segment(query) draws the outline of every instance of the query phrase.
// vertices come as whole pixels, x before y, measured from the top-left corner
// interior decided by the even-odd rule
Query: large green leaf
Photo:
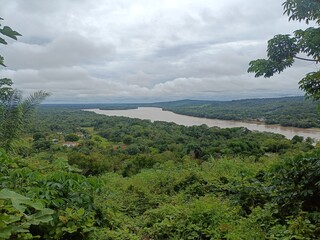
[[[15,40],[17,40],[17,36],[21,36],[22,35],[17,32],[13,30],[9,27],[8,26],[4,26],[3,29],[0,29],[0,33],[1,33],[6,36]]]
[[[38,225],[42,223],[49,223],[52,219],[53,210],[44,207],[43,204],[37,201],[33,201],[26,197],[10,190],[6,189],[2,189],[0,192],[0,198],[3,202],[1,207],[2,207],[4,212],[1,212],[0,217],[0,239],[8,239],[18,233],[25,233],[29,234],[29,227],[32,225]],[[32,208],[36,210],[34,214],[28,216],[27,208]]]
[[[23,212],[25,211],[27,207],[31,207],[37,210],[42,211],[41,213],[46,214],[52,214],[53,212],[53,210],[45,208],[42,203],[38,202],[35,202],[28,198],[15,192],[11,191],[7,189],[2,189],[0,192],[0,199],[11,200],[13,207],[18,210],[18,211]],[[41,215],[36,215],[39,216],[43,216]]]
[[[10,227],[1,228],[0,235],[0,239],[9,239],[12,233],[14,228],[13,226],[8,226]]]
[[[54,211],[50,209],[46,208],[32,215],[27,217],[27,220],[28,218],[30,224],[35,225],[39,225],[41,223],[47,223],[51,221],[52,219],[52,215]]]
[[[25,211],[28,205],[32,204],[32,201],[29,199],[21,195],[7,189],[4,189],[0,191],[0,199],[2,199],[11,200],[12,204],[18,211],[23,212]]]

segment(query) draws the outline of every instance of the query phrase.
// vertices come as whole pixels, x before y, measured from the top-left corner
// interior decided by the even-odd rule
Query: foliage
[[[49,94],[42,91],[36,92],[28,97],[27,99],[23,100],[21,93],[17,90],[11,89],[5,99],[0,99],[0,144],[4,149],[9,150],[13,150],[13,141],[18,138],[23,127],[25,122],[29,119],[35,106],[39,105]]]
[[[81,138],[76,134],[71,133],[69,134],[68,134],[64,137],[65,141],[69,141],[74,142],[72,141],[77,141]]]
[[[147,211],[145,214],[145,225],[148,226],[146,233],[151,239],[218,239],[225,238],[226,234],[230,231],[232,227],[231,223],[235,220],[236,214],[231,214],[237,211],[229,206],[228,203],[221,201],[215,198],[206,197],[202,197],[184,205],[174,206],[172,204],[164,205],[156,209]]]
[[[295,135],[291,140],[291,141],[293,144],[297,143],[301,142],[299,143],[303,142],[304,138],[301,136]]]
[[[3,26],[3,28],[1,22],[0,24],[0,32],[4,37],[8,37],[12,39],[17,40],[17,36],[22,36],[19,33],[13,30],[8,26]],[[0,44],[7,44],[7,41],[2,37],[0,37]],[[4,58],[0,55],[0,65],[5,66],[4,62]],[[2,21],[4,19],[0,17],[0,21]],[[0,82],[3,82],[1,81],[6,79],[0,79]]]
[[[319,212],[320,206],[318,199],[320,192],[320,160],[318,155],[310,157],[298,157],[286,160],[272,169],[270,178],[272,179],[273,197],[274,202],[279,208],[279,216],[284,218],[300,211],[309,212]]]
[[[170,123],[144,121],[133,119],[99,116],[92,113],[80,111],[68,112],[63,109],[49,109],[39,111],[36,122],[30,127],[37,132],[45,132],[48,138],[54,139],[60,136],[55,129],[51,130],[52,122],[60,121],[60,125],[64,132],[80,132],[84,128],[90,128],[91,133],[86,132],[79,142],[79,145],[65,152],[70,164],[74,164],[81,168],[85,175],[95,175],[110,171],[116,172],[126,176],[130,176],[139,173],[141,170],[151,168],[168,160],[182,162],[184,155],[195,159],[200,163],[213,157],[218,158],[222,156],[252,156],[257,160],[267,153],[281,153],[292,152],[293,144],[282,136],[269,133],[252,132],[244,128],[225,129],[209,128],[205,126],[193,127],[185,127]],[[62,144],[52,144],[47,148],[37,148],[40,152],[46,149],[54,151],[59,148]],[[309,148],[313,147],[305,141],[295,147],[296,150],[300,148]],[[128,138],[133,139],[130,145],[124,143]],[[49,117],[47,111],[52,112]]]
[[[34,166],[27,161],[16,162],[9,158],[1,152],[0,160],[2,167],[0,173],[1,186],[5,189],[0,192],[0,200],[4,199],[6,202],[1,202],[4,215],[14,217],[11,222],[6,217],[3,221],[8,225],[4,226],[12,234],[28,233],[26,236],[22,235],[17,236],[22,239],[31,238],[39,236],[43,239],[85,239],[88,234],[94,231],[99,222],[98,209],[94,203],[93,194],[99,190],[99,182],[95,179],[88,179],[82,175],[70,172],[70,167],[64,164],[60,168],[57,162],[53,162],[55,168],[52,170],[50,164],[46,166],[45,162],[39,162]],[[13,201],[8,203],[7,199]]]
[[[13,88],[12,90],[11,86],[13,83],[11,79],[6,78],[2,78],[1,80],[0,78],[0,103],[10,97],[12,94]],[[21,36],[19,33],[13,30],[8,26],[3,26],[3,28],[1,22],[0,25],[0,33],[2,37],[0,37],[0,44],[7,44],[7,42],[3,37],[8,37],[12,39],[17,40],[17,36]],[[1,64],[4,68],[5,67],[4,60],[3,56],[0,55],[0,66]],[[2,21],[4,19],[0,17],[0,21]],[[1,111],[1,105],[0,107],[0,113]]]
[[[50,222],[52,219],[53,210],[46,208],[43,205],[40,201],[35,202],[30,199],[7,189],[2,189],[0,192],[0,239],[32,239],[33,237],[30,231],[30,226],[42,225]]]
[[[43,101],[49,94],[43,91],[39,91],[32,94],[27,98],[23,100],[22,97],[21,92],[15,89],[11,88],[13,83],[11,79],[6,78],[2,78],[0,81],[0,146],[7,150],[13,150],[13,141],[17,139],[23,127],[24,123],[30,119],[33,109]],[[7,26],[1,27],[0,23],[0,33],[5,36],[13,39],[17,41],[17,36],[22,36],[18,33]],[[7,42],[0,36],[0,44],[7,44]],[[3,61],[4,59],[0,54],[0,65],[5,66]],[[0,21],[3,20],[0,16]]]
[[[20,143],[21,156],[11,153],[11,157],[1,154],[0,184],[2,189],[7,189],[21,195],[35,203],[39,202],[46,208],[52,210],[52,220],[27,227],[28,237],[46,239],[207,239],[319,239],[319,203],[315,200],[318,195],[319,168],[318,163],[319,156],[317,148],[299,137],[289,140],[278,134],[253,132],[243,128],[223,129],[200,126],[185,127],[170,123],[102,116],[92,113],[54,106],[56,107],[41,107],[36,120],[28,126]],[[83,135],[75,148],[64,147],[62,141],[53,143],[47,148],[36,148],[36,144],[53,139],[62,140],[68,133],[79,133]],[[59,128],[52,125],[59,120]]]
[[[318,63],[320,60],[320,27],[310,27],[304,30],[299,29],[294,32],[293,36],[287,34],[285,35],[277,35],[268,41],[267,53],[268,59],[258,59],[250,62],[248,72],[254,72],[256,77],[262,76],[267,77],[272,77],[276,72],[280,73],[285,69],[292,66],[295,60],[296,59]],[[288,15],[290,20],[305,21],[307,25],[311,21],[315,21],[319,26],[320,22],[320,3],[316,0],[288,0],[283,3],[284,9],[284,13]],[[306,96],[315,100],[320,100],[320,90],[318,81],[319,83],[320,71],[307,73],[306,76],[299,81],[299,86],[306,94]],[[299,56],[299,54],[305,55],[307,58]]]
[[[41,139],[46,139],[46,136],[42,133],[41,133],[37,132],[39,133],[34,133],[32,137],[34,141],[37,141]]]

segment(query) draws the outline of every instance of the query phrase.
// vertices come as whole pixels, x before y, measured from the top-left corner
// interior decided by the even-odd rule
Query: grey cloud
[[[6,60],[7,65],[13,68],[19,69],[30,68],[36,69],[47,68],[64,67],[89,64],[93,64],[103,62],[110,61],[113,55],[115,50],[113,46],[109,44],[97,44],[90,39],[82,36],[76,33],[67,33],[69,34],[62,35],[54,39],[50,43],[43,45],[29,44],[17,42],[12,44],[11,48],[5,48],[3,53]]]
[[[271,0],[267,3],[254,0],[238,0],[218,1],[204,0],[196,1],[192,0],[160,1],[138,0],[131,1],[125,0],[114,1],[94,0],[59,0],[55,1],[23,0],[15,0],[7,1],[1,0],[1,16],[5,18],[5,23],[24,34],[17,42],[12,41],[0,51],[5,57],[8,69],[0,71],[0,75],[12,77],[16,87],[27,93],[41,89],[54,93],[49,101],[55,102],[138,101],[172,100],[181,98],[222,99],[275,96],[300,94],[297,83],[304,73],[312,70],[315,66],[297,61],[295,68],[269,79],[255,79],[252,74],[247,74],[248,62],[253,59],[265,57],[266,41],[276,33],[288,33],[304,25],[286,21],[287,17],[282,15],[281,1]]]

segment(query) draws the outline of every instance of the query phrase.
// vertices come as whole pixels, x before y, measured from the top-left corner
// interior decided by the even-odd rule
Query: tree
[[[267,78],[271,77],[276,73],[280,73],[285,69],[292,66],[296,59],[306,61],[310,61],[318,64],[320,61],[320,28],[318,27],[310,27],[304,30],[299,29],[294,32],[293,35],[285,34],[286,35],[278,34],[268,41],[267,48],[267,59],[258,59],[250,62],[248,72],[252,72],[255,73],[255,77],[263,76]],[[306,25],[313,21],[318,26],[320,25],[320,0],[288,0],[283,3],[284,13],[288,15],[290,20],[299,21],[305,21]],[[299,88],[305,92],[307,98],[310,98],[314,100],[320,100],[320,71],[318,71],[307,73],[306,76],[299,81]]]
[[[65,141],[72,141],[70,142],[78,141],[80,138],[77,134],[71,133],[69,134],[64,137]]]
[[[11,86],[13,83],[11,79],[6,78],[2,78],[1,80],[0,78],[0,99],[2,102],[5,98],[6,99],[12,94],[12,90]],[[0,38],[0,44],[8,45],[7,44],[7,42],[3,37],[8,37],[12,39],[17,40],[17,36],[21,36],[19,33],[13,30],[9,27],[7,26],[3,26],[2,28],[1,21],[0,24],[0,33],[2,34]],[[3,67],[7,67],[6,66],[4,63],[4,59],[2,55],[0,53],[0,65],[2,65]],[[4,19],[0,17],[0,21]]]
[[[304,138],[304,137],[296,135],[291,139],[291,143],[293,143],[294,144],[303,142]]]
[[[34,134],[33,135],[33,141],[38,141],[40,139],[46,139],[46,136],[42,133],[38,132]]]
[[[11,87],[13,83],[11,79],[5,78],[1,78],[0,81],[0,146],[7,150],[11,150],[13,141],[18,138],[19,134],[21,131],[25,122],[31,117],[34,108],[42,102],[49,94],[43,91],[39,91],[32,94],[27,98],[23,99],[20,91]],[[7,26],[2,27],[0,23],[0,36],[12,38],[12,39],[17,40],[17,36],[22,36],[18,33]],[[4,63],[4,59],[0,54],[0,65],[6,67]],[[8,44],[4,38],[0,37],[0,44]],[[3,20],[0,16],[0,21]]]

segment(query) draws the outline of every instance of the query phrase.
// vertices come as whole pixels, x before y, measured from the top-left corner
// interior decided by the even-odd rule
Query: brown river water
[[[320,140],[320,128],[311,128],[307,129],[291,127],[285,127],[278,125],[273,125],[265,124],[261,122],[248,122],[225,120],[211,119],[194,117],[183,115],[178,114],[168,111],[164,111],[160,108],[150,107],[139,107],[138,109],[120,110],[111,110],[89,109],[84,109],[85,111],[89,111],[109,116],[122,116],[132,118],[145,119],[153,121],[158,121],[173,122],[177,124],[187,126],[200,125],[204,124],[210,127],[216,126],[222,128],[244,127],[250,130],[254,131],[269,132],[278,133],[283,135],[289,139],[296,135],[302,136],[305,138],[310,137],[318,141]]]

